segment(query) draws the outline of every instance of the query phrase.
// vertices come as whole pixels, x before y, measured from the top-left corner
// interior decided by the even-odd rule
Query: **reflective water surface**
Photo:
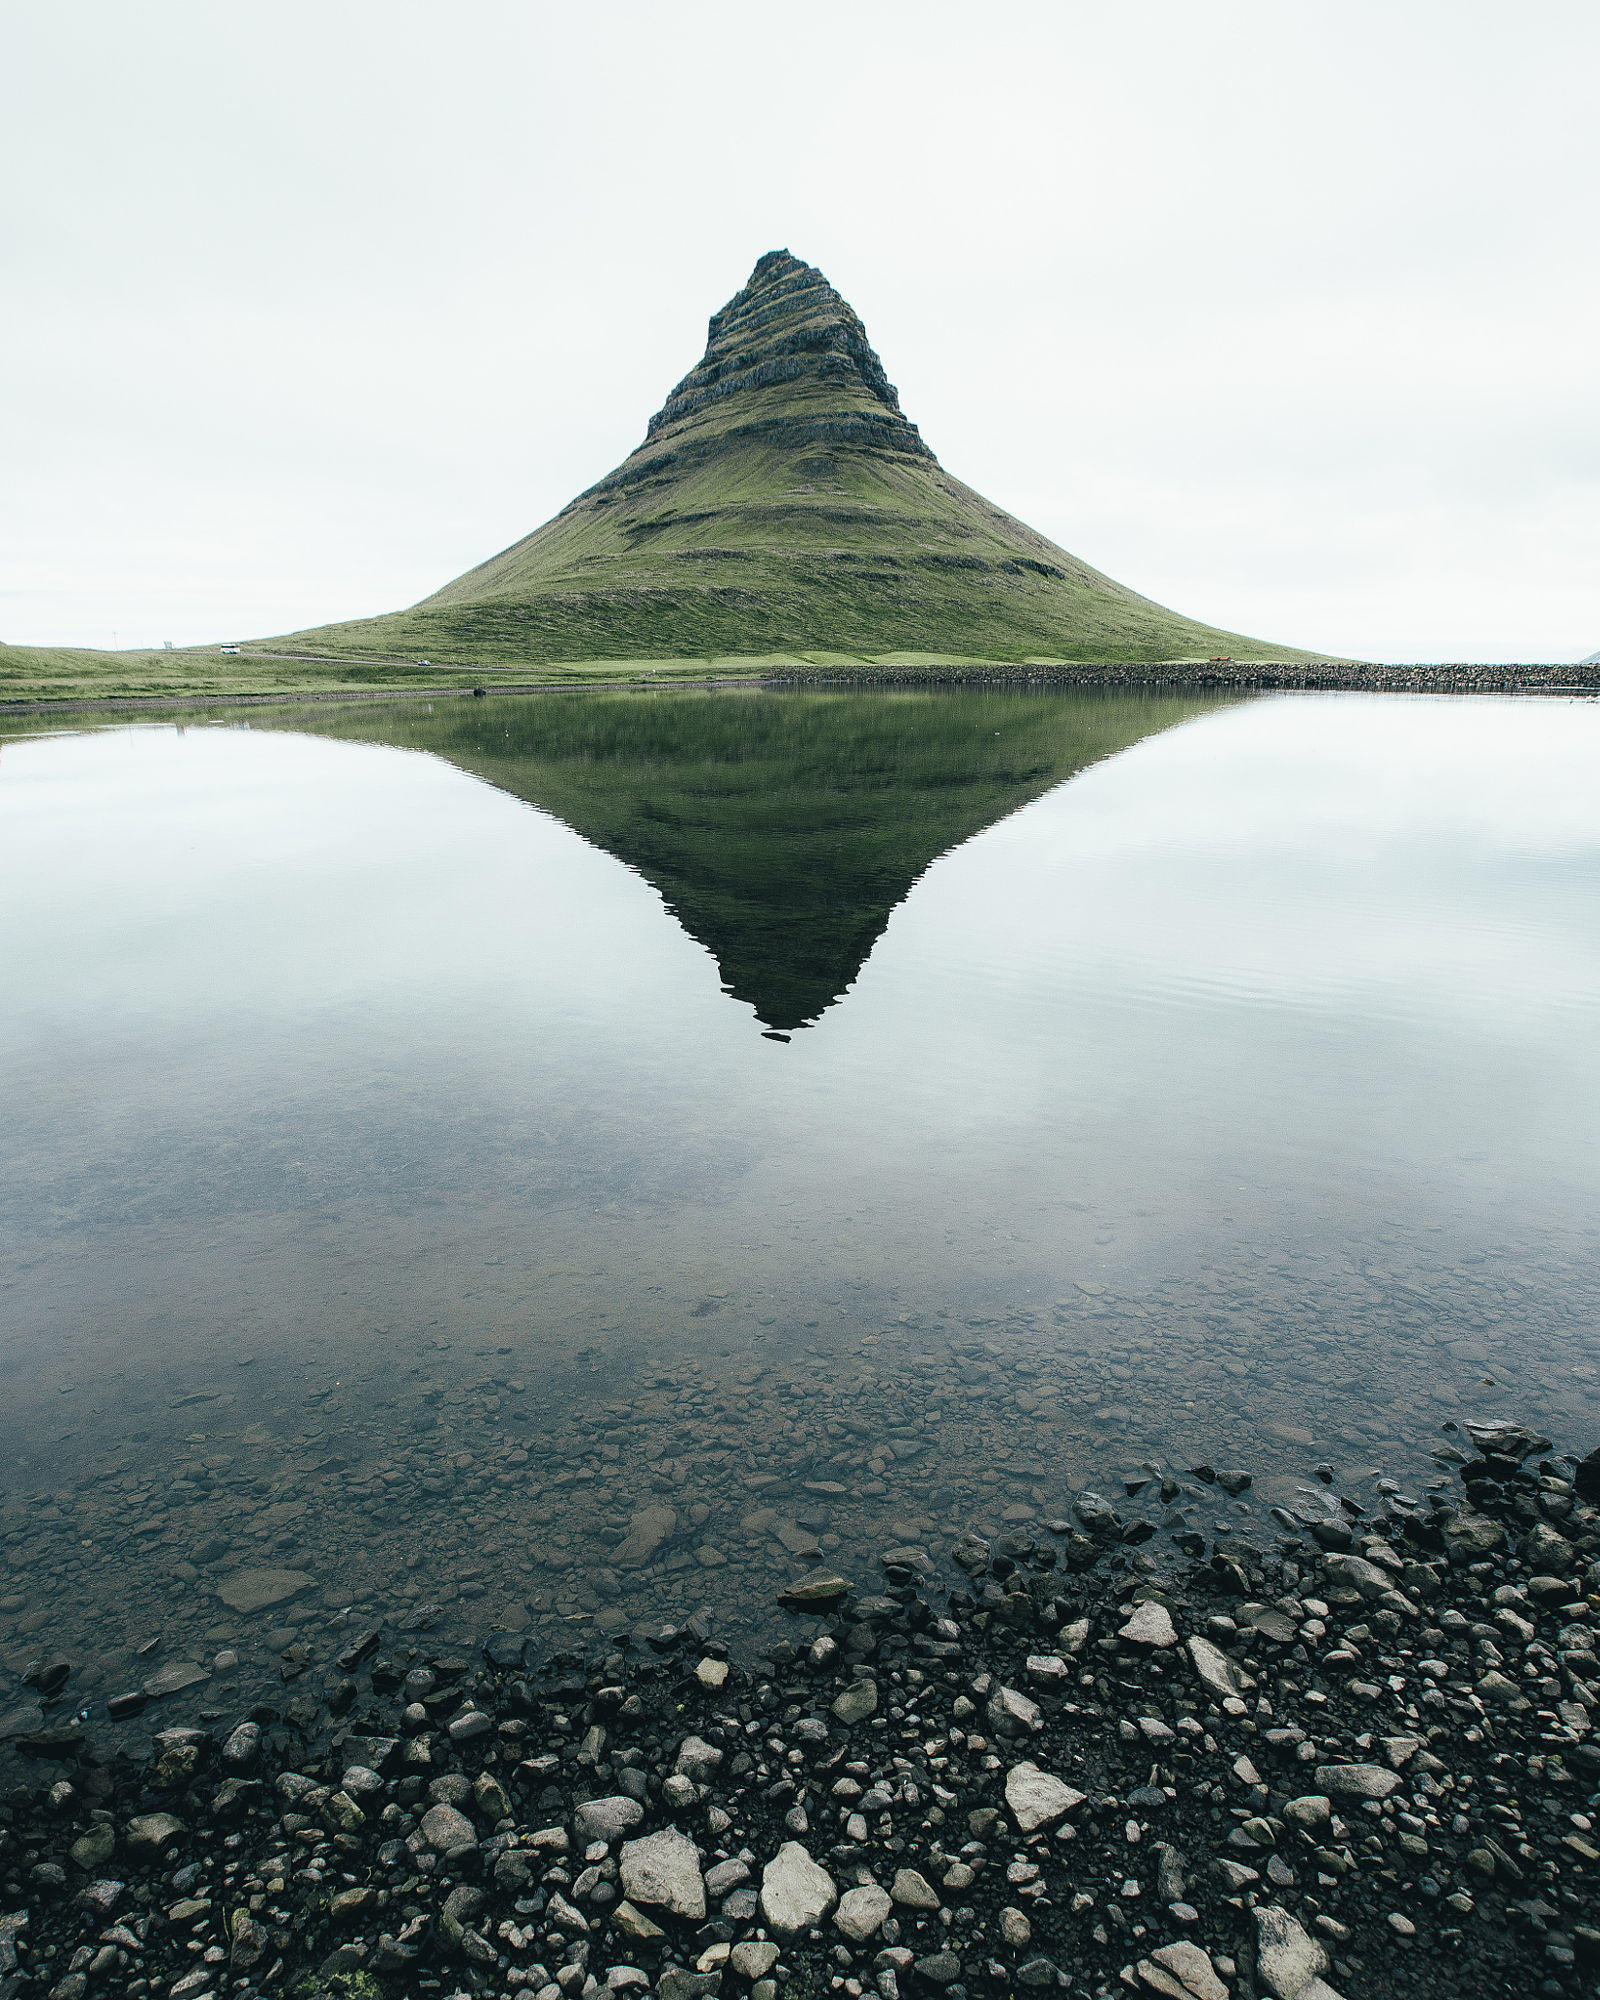
[[[0,1728],[28,1660],[62,1649],[80,1702],[233,1648],[249,1676],[298,1638],[320,1665],[350,1624],[385,1620],[466,1643],[497,1627],[583,1641],[705,1608],[730,1638],[764,1629],[777,1588],[818,1558],[865,1583],[879,1548],[1057,1519],[1086,1486],[1112,1495],[1145,1463],[1249,1465],[1257,1485],[1164,1522],[1164,1532],[1265,1537],[1319,1459],[1376,1507],[1382,1478],[1421,1499],[1442,1419],[1504,1412],[1591,1444],[1600,1386],[1600,706],[1579,702],[1293,695],[1252,701],[978,693],[810,694],[727,690],[272,708],[106,727],[0,723],[0,1455]]]

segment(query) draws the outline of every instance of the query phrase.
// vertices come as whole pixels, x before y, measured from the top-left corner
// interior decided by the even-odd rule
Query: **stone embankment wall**
[[[1134,689],[1158,687],[1209,688],[1261,691],[1284,690],[1403,692],[1591,694],[1600,692],[1600,663],[1561,664],[1481,663],[1392,664],[1348,662],[1281,663],[1224,661],[1190,665],[1169,663],[978,663],[946,665],[788,667],[763,676],[769,685],[912,685],[957,684],[989,686],[1048,685]]]

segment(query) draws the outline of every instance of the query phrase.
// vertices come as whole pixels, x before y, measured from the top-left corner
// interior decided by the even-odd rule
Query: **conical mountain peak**
[[[647,428],[646,445],[689,440],[708,429],[706,418],[715,416],[714,432],[790,446],[849,443],[931,457],[915,426],[904,418],[897,394],[853,309],[818,270],[781,249],[766,253],[757,263],[748,284],[710,319],[706,351],[699,364],[676,386]]]
[[[1236,634],[1188,621],[1103,575],[950,476],[909,420],[858,315],[820,271],[783,249],[762,255],[744,286],[710,319],[704,355],[665,398],[636,450],[533,533],[405,612],[291,636],[331,653],[406,653],[474,669],[557,662],[770,659],[1159,662],[1287,657]]]

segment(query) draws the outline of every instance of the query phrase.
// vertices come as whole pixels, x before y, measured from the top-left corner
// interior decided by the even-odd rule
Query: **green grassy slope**
[[[329,662],[302,661],[276,655],[263,658],[252,649],[238,656],[223,656],[217,647],[117,651],[0,645],[0,700],[59,701],[204,697],[283,692],[359,690],[377,686],[437,685],[442,675],[418,668],[413,660],[369,664],[340,658]]]
[[[486,704],[342,706],[292,712],[290,727],[311,733],[431,752],[559,818],[650,880],[680,921],[717,959],[727,991],[750,1004],[763,1024],[788,1032],[815,1018],[851,985],[897,904],[936,857],[1098,759],[1218,705],[1226,698],[972,693],[764,693],[727,692],[503,697]]]
[[[238,655],[223,655],[217,646],[167,650],[118,652],[0,645],[0,701],[184,700],[310,693],[331,695],[365,693],[376,689],[433,690],[476,679],[479,670],[475,662],[420,664],[416,658],[332,654],[321,659],[246,645]],[[722,661],[711,667],[699,660],[603,661],[540,662],[511,678],[559,684],[637,678],[642,672],[657,680],[747,675],[755,669],[748,662]]]
[[[945,473],[906,418],[856,315],[815,269],[776,251],[760,259],[748,286],[712,319],[706,355],[651,421],[644,443],[623,464],[525,539],[403,613],[306,630],[270,644],[340,653],[367,651],[484,664],[773,655],[934,656],[963,660],[1132,662],[1232,658],[1296,660],[1312,657],[1184,619],[1095,571]]]

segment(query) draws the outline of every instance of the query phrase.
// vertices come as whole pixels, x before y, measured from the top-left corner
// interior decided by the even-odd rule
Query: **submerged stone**
[[[275,1568],[245,1568],[222,1580],[215,1589],[219,1599],[231,1609],[242,1614],[249,1614],[288,1602],[312,1588],[314,1579],[303,1571]]]

